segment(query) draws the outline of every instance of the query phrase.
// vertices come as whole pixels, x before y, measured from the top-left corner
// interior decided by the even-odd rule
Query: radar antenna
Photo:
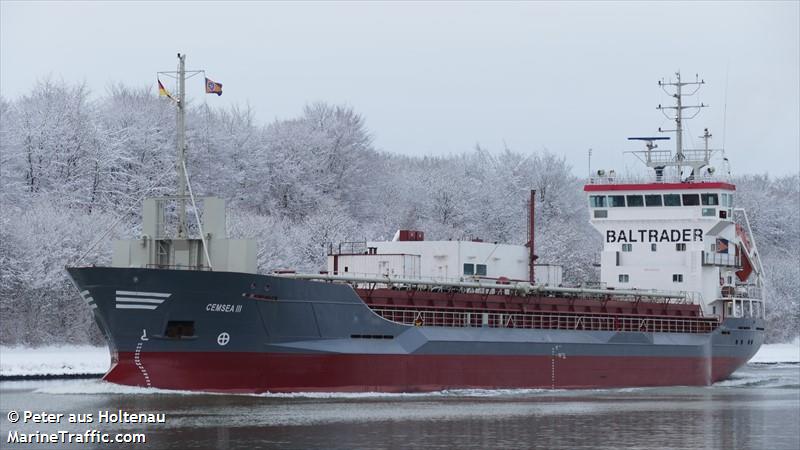
[[[643,152],[630,152],[632,153],[649,167],[653,167],[656,173],[657,181],[661,181],[663,177],[665,165],[663,163],[665,158],[659,158],[659,153],[663,153],[663,151],[658,151],[655,156],[653,150],[659,147],[654,141],[665,140],[669,140],[669,137],[628,137],[628,140],[645,141],[646,149],[644,152],[644,160],[637,154]]]

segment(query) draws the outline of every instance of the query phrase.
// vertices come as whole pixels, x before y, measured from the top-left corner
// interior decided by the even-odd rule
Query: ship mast
[[[663,106],[659,104],[656,109],[660,111],[668,119],[675,122],[675,129],[666,130],[659,127],[658,131],[662,133],[675,133],[675,154],[668,150],[655,150],[658,146],[655,141],[671,139],[665,136],[659,137],[646,136],[640,137],[628,137],[629,140],[645,141],[646,151],[627,152],[633,154],[649,167],[655,170],[656,180],[660,182],[672,178],[665,173],[666,167],[674,167],[676,171],[675,177],[679,182],[692,181],[701,176],[700,169],[707,166],[707,175],[713,174],[714,168],[709,166],[712,154],[718,150],[709,148],[708,142],[711,135],[706,127],[702,138],[705,142],[704,149],[685,149],[683,143],[683,122],[697,116],[701,109],[710,106],[703,103],[692,105],[685,105],[682,98],[695,95],[705,82],[697,77],[695,81],[688,82],[682,81],[680,72],[676,72],[676,81],[659,81],[658,85],[671,97],[675,100],[675,106]],[[691,172],[687,178],[682,177],[685,166],[691,168]],[[686,91],[685,86],[694,86],[690,93]],[[685,114],[684,110],[692,110],[689,114]],[[670,109],[674,113],[666,113]]]
[[[187,235],[186,200],[186,176],[184,171],[186,156],[185,127],[185,63],[186,55],[178,53],[177,56],[179,61],[178,66],[178,97],[176,100],[176,132],[177,136],[176,140],[177,152],[176,164],[178,184],[177,201],[178,199],[178,220],[177,237],[180,239],[185,239]]]
[[[177,53],[178,63],[177,71],[160,71],[156,74],[176,79],[177,85],[175,95],[170,94],[158,78],[159,96],[168,98],[176,106],[176,192],[172,195],[148,198],[143,198],[141,234],[139,238],[117,241],[112,258],[112,267],[134,267],[176,270],[210,270],[249,273],[256,273],[256,247],[253,241],[245,239],[229,239],[227,235],[224,199],[212,196],[195,197],[187,168],[188,147],[186,131],[186,110],[188,106],[186,87],[186,80],[206,71],[202,70],[186,70],[186,54]],[[221,95],[222,85],[206,78],[205,92]],[[190,234],[187,214],[192,214],[197,230],[194,237]],[[169,213],[174,209],[177,214],[177,221],[174,231],[172,227],[173,221]],[[215,262],[212,266],[212,254]]]
[[[177,191],[174,198],[177,202],[177,226],[176,239],[187,239],[189,235],[187,221],[187,201],[191,196],[191,192],[187,193],[187,178],[186,170],[188,146],[186,140],[186,110],[187,106],[186,95],[186,79],[206,72],[202,70],[193,70],[187,71],[185,67],[186,54],[177,53],[178,65],[176,72],[161,71],[157,73],[176,78],[177,82],[177,96],[172,96],[167,93],[167,97],[174,101],[176,108],[176,161]]]
[[[700,109],[709,106],[702,103],[698,105],[684,105],[682,100],[684,96],[693,96],[705,82],[697,77],[694,82],[687,82],[681,81],[680,71],[675,73],[676,77],[676,81],[659,81],[658,84],[667,94],[674,98],[676,102],[676,106],[666,106],[658,105],[657,109],[661,111],[667,119],[675,121],[677,127],[673,130],[663,130],[659,127],[658,131],[663,133],[674,132],[676,141],[676,152],[673,165],[677,167],[678,176],[681,177],[683,162],[686,158],[684,151],[682,140],[683,130],[683,111],[687,109],[693,109],[694,113],[686,119],[692,119],[699,113]],[[683,86],[695,86],[694,90],[688,93],[683,92]],[[675,88],[675,92],[668,92],[667,85]],[[674,115],[670,116],[664,110],[674,110]],[[697,169],[696,164],[689,164],[693,169]],[[706,166],[709,161],[705,161]]]

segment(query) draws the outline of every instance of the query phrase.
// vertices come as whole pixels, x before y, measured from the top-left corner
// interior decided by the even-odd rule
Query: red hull
[[[705,358],[679,357],[568,356],[564,358],[545,356],[469,355],[288,354],[264,353],[176,352],[142,353],[139,367],[135,362],[133,353],[119,353],[119,360],[104,378],[108,382],[137,386],[150,386],[168,389],[258,393],[263,392],[335,391],[344,392],[414,392],[461,388],[599,388],[686,385],[706,385],[725,378],[746,361],[736,358],[714,358],[713,362]]]

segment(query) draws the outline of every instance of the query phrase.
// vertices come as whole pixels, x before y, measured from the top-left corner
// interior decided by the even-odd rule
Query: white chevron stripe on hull
[[[116,309],[139,309],[154,310],[172,295],[171,293],[131,291],[121,291],[116,291],[115,304]]]
[[[163,303],[165,299],[155,299],[145,298],[123,297],[116,297],[117,303],[152,303],[159,304]]]
[[[116,307],[118,309],[142,309],[155,310],[157,307],[157,305],[151,305],[131,304],[117,304]]]
[[[173,294],[169,293],[148,292],[128,291],[119,291],[115,291],[117,295],[128,296],[151,297],[161,297],[166,298],[171,296]]]

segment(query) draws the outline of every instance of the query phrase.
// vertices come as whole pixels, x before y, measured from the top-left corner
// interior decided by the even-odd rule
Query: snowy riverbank
[[[749,362],[752,363],[774,363],[783,362],[800,363],[800,337],[796,337],[791,343],[771,344],[763,345],[758,352]]]
[[[105,347],[83,345],[81,346],[49,346],[33,348],[16,346],[12,347],[0,346],[0,377],[19,376],[67,376],[96,374],[101,375],[108,370],[110,363],[109,350]]]
[[[56,376],[94,374],[101,375],[108,370],[110,362],[109,353],[107,347],[83,346],[51,346],[34,348],[26,347],[14,347],[0,346],[0,377],[21,376]],[[800,338],[796,338],[792,343],[764,345],[750,362],[755,363],[800,363]]]

